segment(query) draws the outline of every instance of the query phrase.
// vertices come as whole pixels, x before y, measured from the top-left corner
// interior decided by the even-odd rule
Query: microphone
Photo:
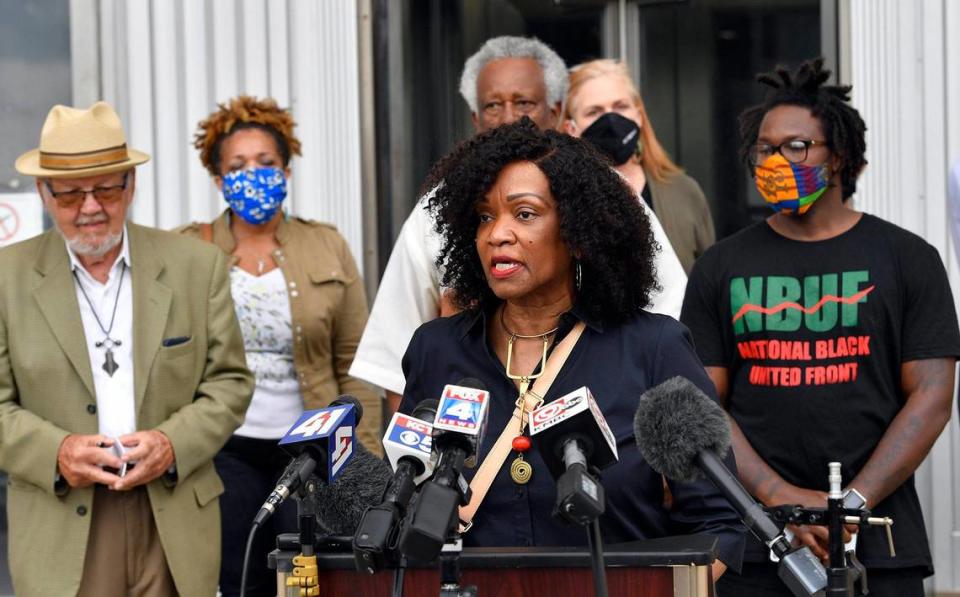
[[[416,487],[432,474],[435,462],[432,457],[432,422],[436,416],[438,400],[426,400],[417,405],[411,416],[399,412],[394,414],[383,439],[384,450],[395,472],[392,479],[383,493],[381,502],[364,513],[353,540],[353,550],[358,571],[373,573],[386,567],[389,551],[388,546],[392,543],[399,522],[403,517]]]
[[[807,547],[793,550],[779,528],[749,494],[722,461],[731,444],[729,423],[723,409],[686,378],[676,376],[645,392],[641,397],[634,421],[635,438],[643,456],[653,469],[670,479],[682,482],[693,482],[705,476],[710,479],[738,513],[749,530],[781,559],[779,576],[797,597],[813,594],[827,586],[827,575],[822,565]]]
[[[484,383],[476,378],[464,378],[456,385],[445,385],[433,424],[433,433],[435,450],[442,453],[455,447],[463,449],[465,453],[465,465],[471,468],[476,465],[476,454],[483,437],[485,429],[490,399]]]
[[[463,467],[474,465],[486,422],[490,396],[482,381],[467,377],[455,385],[445,385],[433,424],[433,451],[438,455],[432,479],[422,486],[416,505],[401,532],[399,543],[400,552],[408,558],[423,562],[430,562],[436,559],[443,545],[458,522],[458,507],[469,503],[471,495],[469,485],[462,473]]]
[[[278,483],[254,518],[253,524],[258,527],[269,518],[289,495],[304,485],[313,474],[328,482],[334,480],[353,455],[354,431],[362,416],[362,407],[357,399],[350,395],[341,395],[326,408],[304,412],[278,444],[294,458],[287,467]]]
[[[589,473],[591,469],[603,469],[617,462],[618,456],[615,438],[588,387],[582,387],[534,410],[530,416],[530,436],[536,438],[541,456],[557,483],[557,495],[554,514],[574,524],[585,525],[598,518],[605,511],[605,498],[603,486]]]
[[[364,512],[370,507],[379,504],[385,489],[391,481],[393,474],[391,468],[385,461],[368,450],[358,441],[355,455],[334,482],[326,484],[319,483],[316,492],[316,518],[320,527],[330,535],[343,536],[352,536],[357,530]]]

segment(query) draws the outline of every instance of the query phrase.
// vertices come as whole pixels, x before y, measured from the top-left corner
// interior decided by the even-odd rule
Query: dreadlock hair
[[[822,124],[828,148],[841,160],[839,169],[842,197],[844,201],[855,193],[857,179],[867,163],[865,137],[866,126],[858,111],[849,104],[852,86],[825,85],[832,71],[823,68],[823,57],[803,62],[793,73],[785,67],[779,66],[771,73],[764,73],[757,76],[757,81],[772,88],[763,103],[747,109],[740,114],[740,158],[753,173],[749,157],[751,148],[757,141],[762,120],[769,111],[778,106],[790,105],[808,108]]]

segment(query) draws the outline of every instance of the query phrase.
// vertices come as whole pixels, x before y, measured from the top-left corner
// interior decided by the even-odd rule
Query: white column
[[[124,122],[131,145],[151,154],[153,160],[138,170],[138,188],[132,216],[137,223],[168,228],[193,220],[208,220],[224,207],[191,142],[197,123],[220,103],[238,94],[275,97],[281,106],[290,107],[298,124],[295,132],[302,142],[304,157],[294,161],[288,206],[292,214],[334,223],[346,238],[361,268],[363,249],[359,110],[358,17],[356,3],[352,0],[73,0],[76,4],[99,3],[100,29],[99,86],[105,99],[115,104]],[[78,73],[88,79],[91,71],[89,59]]]
[[[960,4],[951,0],[850,0],[850,22],[848,34],[854,103],[867,123],[867,167],[857,187],[856,206],[919,234],[940,251],[949,273],[955,297],[960,289],[960,271],[950,243],[946,201],[946,180],[948,164],[960,156],[960,44],[953,33],[960,24]],[[936,570],[931,589],[938,591],[956,591],[960,586],[960,498],[956,484],[960,454],[960,433],[955,415],[915,477],[924,513]]]

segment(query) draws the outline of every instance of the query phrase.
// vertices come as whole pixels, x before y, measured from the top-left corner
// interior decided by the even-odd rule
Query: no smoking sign
[[[15,237],[20,227],[20,218],[16,209],[8,203],[0,202],[0,244],[6,243],[11,239]]]
[[[5,193],[0,195],[0,248],[26,239],[39,234],[43,231],[43,222],[42,203],[39,197],[34,193]]]

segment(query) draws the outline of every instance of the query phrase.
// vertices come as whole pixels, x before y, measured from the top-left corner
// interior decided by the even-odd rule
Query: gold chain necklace
[[[519,381],[519,396],[517,402],[521,414],[520,427],[520,435],[513,439],[512,448],[518,452],[518,456],[511,465],[510,472],[511,477],[514,482],[521,485],[528,483],[532,477],[533,471],[532,466],[523,459],[523,454],[531,445],[530,439],[524,435],[527,422],[527,411],[525,407],[525,397],[529,390],[531,381],[541,376],[546,368],[548,350],[550,342],[550,337],[558,331],[559,326],[540,334],[528,335],[517,334],[507,327],[504,320],[505,305],[500,312],[500,323],[502,328],[510,337],[508,341],[505,371],[508,378],[515,382]],[[527,340],[540,339],[543,344],[541,364],[538,373],[532,373],[525,375],[513,375],[512,370],[512,355],[514,343],[519,339]],[[533,395],[538,399],[538,403],[542,403],[542,397]]]

